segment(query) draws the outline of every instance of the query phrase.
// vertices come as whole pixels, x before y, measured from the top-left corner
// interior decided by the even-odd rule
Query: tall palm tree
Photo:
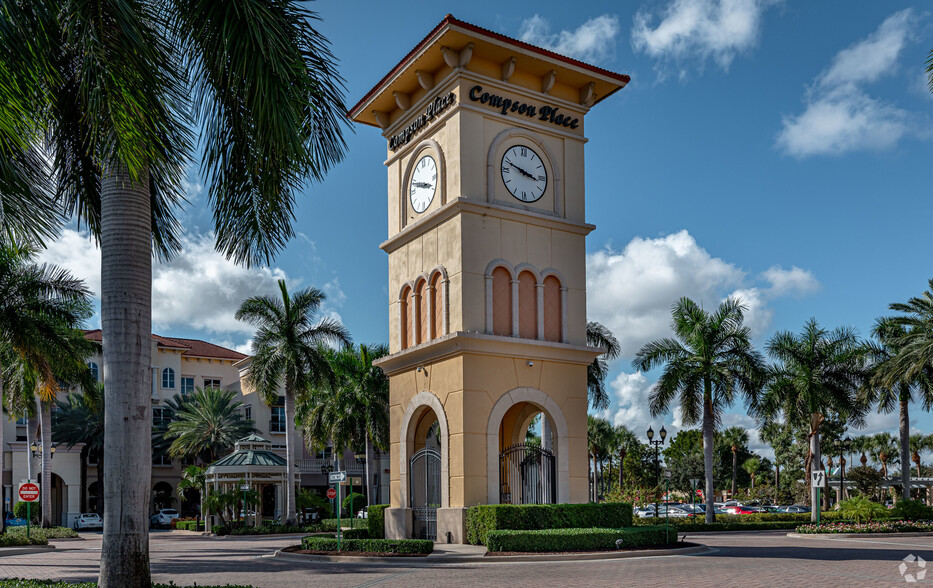
[[[335,449],[346,447],[364,447],[366,456],[367,500],[371,505],[370,444],[383,452],[388,450],[389,440],[389,380],[380,367],[373,366],[373,361],[388,354],[388,346],[361,344],[357,347],[347,346],[338,351],[327,350],[327,357],[333,371],[333,379],[325,380],[320,386],[298,391],[297,412],[305,438],[313,448],[323,447],[329,441],[333,443]]]
[[[591,407],[598,410],[604,410],[609,407],[610,401],[609,395],[605,387],[605,380],[609,373],[608,361],[619,357],[621,350],[621,344],[608,328],[595,321],[588,321],[586,331],[587,344],[591,346],[606,349],[605,353],[597,357],[587,368],[587,381],[589,402]]]
[[[256,431],[251,421],[245,419],[242,413],[243,402],[234,401],[235,391],[209,388],[198,388],[182,405],[179,411],[175,413],[164,435],[166,439],[172,441],[167,452],[174,457],[198,457],[208,463],[215,461],[224,453],[234,447],[235,442]]]
[[[326,294],[315,288],[307,288],[290,295],[284,280],[279,280],[280,298],[269,296],[256,296],[244,300],[235,317],[258,328],[252,344],[253,357],[246,373],[246,382],[267,404],[272,405],[278,400],[279,391],[284,389],[284,405],[286,421],[286,455],[287,463],[286,510],[285,519],[287,524],[294,525],[296,519],[294,478],[295,474],[294,441],[296,394],[320,386],[333,375],[324,348],[325,343],[349,344],[349,333],[339,321],[328,318],[317,319]]]
[[[870,446],[870,452],[872,459],[881,465],[882,476],[888,476],[888,464],[894,464],[899,462],[899,448],[897,442],[892,434],[886,432],[882,432],[871,436]]]
[[[899,381],[913,382],[920,378],[933,378],[933,277],[929,281],[929,289],[917,297],[913,297],[905,303],[891,303],[889,309],[901,313],[886,319],[894,325],[901,327],[903,331],[896,336],[897,354],[891,360],[884,374],[885,384],[892,385]]]
[[[620,490],[624,485],[624,462],[627,455],[631,449],[639,444],[638,438],[629,428],[621,424],[613,427],[612,444],[613,451],[618,455],[619,461],[618,483]]]
[[[643,371],[664,365],[663,373],[651,391],[650,406],[652,415],[659,415],[669,410],[676,399],[679,403],[684,425],[692,425],[702,421],[705,479],[706,522],[714,522],[713,435],[722,412],[734,402],[737,393],[741,394],[750,406],[754,406],[761,388],[764,374],[764,363],[760,354],[751,346],[749,328],[743,325],[745,308],[739,301],[730,298],[719,305],[716,311],[709,313],[688,298],[682,298],[673,308],[672,329],[676,337],[657,340],[646,344],[636,355],[632,365]]]
[[[604,418],[587,415],[587,437],[588,451],[592,464],[592,501],[599,502],[598,474],[597,462],[609,454],[609,447],[613,434],[613,429],[609,422]]]
[[[737,453],[739,449],[744,448],[748,445],[749,439],[747,431],[741,427],[734,426],[726,429],[721,433],[721,437],[726,445],[729,446],[733,456],[732,463],[732,481],[731,490],[733,498],[737,493]]]
[[[202,154],[201,171],[209,187],[218,249],[240,263],[266,262],[291,239],[295,196],[308,178],[319,180],[346,150],[341,135],[345,120],[341,83],[326,39],[311,26],[317,15],[288,0],[245,0],[234,4],[209,0],[113,0],[98,2],[38,0],[20,5],[5,3],[0,8],[0,69],[5,75],[0,94],[0,142],[7,156],[26,158],[35,144],[48,144],[57,203],[64,212],[77,215],[100,241],[102,256],[101,322],[106,344],[103,354],[108,409],[107,440],[108,495],[100,576],[100,586],[140,587],[150,585],[147,518],[149,488],[151,280],[152,253],[168,257],[179,248],[176,209],[182,201],[183,171],[196,154]],[[17,180],[9,165],[1,165],[2,184]]]
[[[908,333],[907,329],[890,318],[877,319],[872,335],[879,341],[867,343],[871,361],[872,377],[860,393],[860,399],[867,404],[877,404],[879,413],[891,413],[897,406],[899,411],[899,434],[902,495],[905,500],[910,498],[910,459],[909,402],[919,401],[923,409],[928,411],[933,405],[933,370],[924,370],[913,376],[909,376],[894,367],[895,360]]]
[[[769,419],[782,414],[788,422],[808,424],[809,447],[805,463],[806,478],[809,485],[811,465],[821,463],[820,428],[826,414],[834,411],[858,426],[864,425],[864,406],[856,401],[857,392],[867,376],[863,360],[865,351],[853,330],[848,328],[838,328],[832,331],[821,328],[815,319],[810,318],[799,335],[785,331],[776,333],[769,341],[767,347],[768,354],[779,363],[771,369],[770,378],[757,413]],[[811,486],[811,520],[816,521],[819,506],[816,499],[816,489]]]
[[[761,460],[755,457],[751,457],[744,461],[742,467],[745,472],[748,473],[751,479],[751,489],[754,489],[755,483],[755,478],[757,473],[761,466]]]
[[[922,453],[929,449],[931,445],[931,436],[919,434],[914,434],[909,437],[910,460],[916,465],[917,471],[917,477],[921,477],[921,467]]]
[[[77,444],[84,444],[80,452],[81,466],[81,511],[86,512],[86,498],[88,457],[92,454],[97,456],[97,470],[98,498],[95,511],[101,515],[103,511],[102,490],[104,483],[104,470],[103,466],[104,454],[104,422],[105,418],[103,385],[101,384],[79,393],[68,394],[67,401],[58,401],[58,410],[53,413],[53,438],[56,442],[65,444],[69,449]]]
[[[869,452],[870,448],[871,437],[866,435],[860,435],[851,439],[851,444],[850,446],[853,452],[860,454],[860,462],[863,467],[867,465],[868,458],[866,454]]]

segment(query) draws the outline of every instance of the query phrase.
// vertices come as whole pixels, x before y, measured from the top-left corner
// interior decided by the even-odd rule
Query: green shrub
[[[427,540],[406,539],[400,540],[372,539],[343,539],[341,543],[341,550],[353,552],[392,553],[410,555],[430,554],[433,550],[434,545],[433,541]],[[306,537],[301,540],[303,549],[315,551],[337,551],[338,540],[334,538],[320,537]]]
[[[30,536],[42,538],[43,540],[61,538],[76,538],[79,536],[77,532],[70,528],[64,527],[54,527],[48,528],[32,527],[30,531]],[[20,536],[25,537],[26,533],[26,526],[20,526],[16,527],[7,527],[4,534],[15,536]]]
[[[926,506],[922,501],[912,500],[900,500],[890,512],[892,518],[911,520],[926,520],[933,519],[933,507]]]
[[[40,520],[41,514],[41,503],[38,501],[30,503],[23,501],[18,501],[14,506],[13,512],[15,517],[25,519],[27,518],[27,508],[30,512],[30,517],[32,522],[36,523]]]
[[[490,530],[487,535],[487,547],[490,552],[514,551],[519,552],[543,552],[609,550],[617,549],[616,540],[622,540],[619,548],[628,548],[661,545],[677,541],[676,529],[671,529],[668,537],[664,526],[635,527],[617,529],[597,528],[583,528],[528,530]]]
[[[30,537],[27,539],[25,532],[23,533],[5,533],[0,536],[0,547],[8,547],[30,545],[47,545],[48,543],[47,538],[30,533]]]
[[[345,512],[347,512],[350,517],[355,517],[357,512],[366,506],[366,499],[364,494],[351,492],[344,499],[342,505]]]
[[[487,533],[494,530],[526,530],[588,528],[607,528],[614,529],[632,526],[632,506],[628,503],[610,503],[592,504],[517,505],[486,505],[470,507],[467,512],[467,540],[472,544],[485,544]]]
[[[840,515],[858,522],[875,520],[881,518],[890,518],[890,513],[887,508],[880,504],[871,501],[863,497],[855,497],[840,502],[838,511]]]
[[[355,528],[368,528],[367,519],[360,519],[345,517],[340,519],[340,524],[342,527]],[[338,519],[335,518],[331,519],[323,519],[320,524],[322,525],[324,531],[336,531],[338,527]]]
[[[350,529],[342,531],[342,539],[368,539],[370,538],[368,529]]]
[[[212,527],[212,531],[215,535],[219,536],[223,536],[228,535],[230,531],[227,526],[221,525],[216,525]]]
[[[382,505],[371,505],[368,509],[368,516],[367,521],[369,534],[370,538],[379,539],[385,539],[385,510],[389,505]]]

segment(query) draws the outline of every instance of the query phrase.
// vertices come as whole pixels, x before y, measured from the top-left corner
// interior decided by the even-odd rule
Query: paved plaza
[[[696,534],[687,539],[709,545],[711,551],[702,555],[635,558],[612,560],[512,563],[499,561],[426,565],[425,560],[404,560],[391,564],[369,564],[359,560],[342,563],[302,561],[272,557],[274,550],[297,542],[297,537],[255,537],[216,539],[178,532],[154,532],[151,537],[153,579],[183,585],[229,583],[249,584],[257,587],[428,586],[535,586],[718,586],[907,586],[898,568],[904,557],[911,553],[933,563],[933,537],[825,538],[789,538],[782,532],[760,532]],[[74,581],[95,579],[99,567],[100,535],[88,534],[85,541],[59,543],[53,553],[0,557],[0,577],[48,578]],[[915,562],[906,572],[916,574],[921,570]],[[933,583],[933,574],[918,583]]]

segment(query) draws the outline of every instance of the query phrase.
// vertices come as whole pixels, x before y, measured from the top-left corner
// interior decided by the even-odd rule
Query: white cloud
[[[788,154],[800,158],[816,155],[835,155],[858,150],[885,150],[893,147],[903,138],[912,136],[925,137],[931,135],[931,127],[926,117],[905,110],[889,102],[872,97],[866,93],[864,86],[896,71],[899,57],[906,45],[914,38],[916,23],[921,17],[912,9],[905,9],[890,16],[868,37],[839,52],[829,67],[818,75],[806,92],[804,113],[783,117],[783,127],[776,140],[776,146]]]
[[[563,30],[558,33],[551,33],[549,21],[536,14],[522,22],[519,34],[520,40],[584,61],[592,63],[605,62],[614,56],[615,43],[620,29],[618,16],[606,14],[587,21],[574,30]]]
[[[607,409],[605,416],[615,425],[625,425],[640,438],[649,426],[656,426],[656,420],[653,422],[648,406],[650,392],[652,385],[644,374],[640,372],[630,373],[620,372],[610,384],[610,388],[616,399],[615,406]]]
[[[755,335],[762,334],[770,326],[773,314],[767,304],[775,298],[792,294],[807,294],[818,288],[818,282],[810,272],[796,267],[786,271],[774,265],[755,279],[749,279],[746,272],[725,260],[711,256],[685,229],[677,233],[653,239],[636,237],[620,251],[608,247],[587,256],[587,305],[589,317],[605,325],[620,339],[623,357],[630,358],[647,342],[670,334],[671,308],[679,299],[685,296],[712,309],[728,296],[738,297],[747,307],[746,320]],[[755,282],[764,282],[763,286],[756,286]]]
[[[763,12],[776,0],[673,0],[658,15],[643,9],[638,11],[633,18],[632,37],[633,47],[656,59],[681,63],[688,61],[698,61],[701,65],[710,59],[726,71],[736,56],[753,48],[758,43]]]
[[[200,329],[213,333],[252,335],[256,329],[233,318],[244,298],[264,294],[278,295],[277,279],[287,279],[286,273],[280,268],[246,268],[235,264],[214,250],[214,241],[211,235],[183,235],[182,250],[173,261],[167,264],[155,263],[153,267],[152,306],[153,329],[158,332],[177,327]],[[41,259],[63,266],[85,281],[97,297],[100,292],[100,250],[84,234],[69,229],[41,255]],[[339,282],[333,281],[339,291]]]

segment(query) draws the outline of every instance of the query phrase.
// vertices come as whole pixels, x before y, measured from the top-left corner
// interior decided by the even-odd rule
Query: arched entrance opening
[[[168,482],[160,481],[153,488],[152,502],[153,506],[151,510],[156,511],[163,509],[172,508],[176,499],[172,496],[173,488]]]
[[[276,486],[269,484],[262,485],[261,494],[261,516],[265,518],[271,518],[275,516],[276,498]]]
[[[180,511],[182,516],[187,517],[195,517],[200,515],[201,493],[197,488],[188,488],[183,491],[183,497]]]
[[[414,424],[413,453],[410,458],[408,467],[410,479],[409,488],[412,513],[412,537],[417,538],[437,540],[437,510],[441,505],[441,451],[443,441],[437,416],[432,409],[426,407]]]
[[[532,402],[520,402],[511,406],[502,418],[499,428],[499,451],[498,455],[499,475],[499,504],[551,504],[557,502],[556,460],[553,451],[553,427],[548,416],[540,406]]]

